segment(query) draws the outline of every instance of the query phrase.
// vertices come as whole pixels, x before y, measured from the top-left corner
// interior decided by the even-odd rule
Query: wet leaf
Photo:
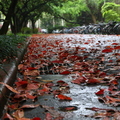
[[[43,84],[42,89],[38,90],[37,92],[41,95],[46,94],[44,93],[49,93],[50,92],[50,88],[45,85],[44,86]]]
[[[112,45],[118,45],[120,43],[112,43]]]
[[[54,95],[54,96],[62,93],[62,91],[60,90],[55,90],[52,92]]]
[[[105,89],[100,89],[99,91],[94,94],[98,95],[104,95],[104,93]]]
[[[35,108],[41,105],[37,104],[38,105],[30,104],[26,104],[28,105],[24,105],[20,107],[20,109],[27,108]]]
[[[67,88],[68,84],[62,80],[58,80],[60,81],[57,81],[57,84],[60,86],[64,86],[65,87],[66,86]]]
[[[24,68],[24,64],[19,64],[18,66],[18,70],[20,70]]]
[[[95,119],[104,118],[107,116],[110,116],[111,113],[105,112],[101,112],[97,113],[94,113],[96,114],[91,117],[94,117]]]
[[[40,87],[39,84],[30,83],[28,84],[27,85],[27,90],[35,90],[39,88]]]
[[[55,120],[56,119],[57,120],[57,118],[62,118],[63,118],[59,112],[57,111],[52,107],[47,106],[43,105],[41,105],[41,107],[47,110],[51,115],[54,119]],[[63,119],[60,119],[61,120]],[[58,119],[58,120],[59,120],[59,119]]]
[[[88,79],[87,84],[97,84],[102,82],[98,79],[93,78],[91,79],[92,78]]]
[[[59,98],[59,100],[67,101],[71,101],[73,99],[65,95],[60,94],[56,96],[58,97],[56,98]]]
[[[41,120],[41,118],[37,117],[36,117],[31,120]]]
[[[108,117],[104,117],[103,120],[110,120],[110,118]]]
[[[33,67],[29,67],[26,69],[31,70],[35,70],[37,69]]]
[[[115,85],[118,85],[118,81],[116,80],[112,80],[108,83]]]
[[[39,76],[38,76],[35,78],[41,80],[43,78]]]
[[[8,105],[8,108],[15,109],[17,109],[19,105],[19,103],[14,103],[16,104]]]
[[[18,118],[23,118],[24,116],[24,112],[21,108],[20,110],[17,110],[12,114],[15,118],[20,119]]]
[[[38,97],[34,95],[35,96],[28,94],[30,93],[26,93],[24,96],[29,99],[35,100],[34,99]]]
[[[104,53],[108,53],[112,52],[112,49],[105,49],[101,51]]]
[[[67,111],[73,111],[79,109],[75,106],[63,106],[58,108],[60,109],[58,110],[66,112]]]
[[[102,97],[98,98],[99,101],[104,103],[108,105],[119,106],[120,104],[120,99],[119,98],[115,98],[108,96],[104,96],[106,97]]]
[[[114,115],[113,115],[116,120],[120,120],[120,111],[116,112],[115,111]]]
[[[40,81],[47,82],[53,82],[53,80],[42,80]]]
[[[14,120],[14,119],[10,114],[6,113],[4,114],[6,115],[4,115],[2,120],[8,120],[6,119],[10,120]]]
[[[108,96],[106,96],[106,98],[110,100],[112,102],[120,102],[120,99],[118,98],[119,99]]]
[[[15,102],[20,102],[26,99],[25,96],[27,94],[21,94],[23,95],[19,94],[14,94],[16,95],[10,96],[10,99],[13,101],[11,102],[17,103]]]
[[[9,90],[17,94],[19,93],[19,92],[15,90],[15,89],[8,85],[2,82],[0,82],[0,84],[2,84],[6,86]]]
[[[54,83],[52,82],[48,82],[44,85],[47,86],[49,88],[53,87],[54,85]]]
[[[33,71],[29,70],[31,71],[27,70],[22,74],[25,75],[36,76],[40,75],[40,74],[39,70],[31,70]]]
[[[116,62],[120,62],[120,59],[117,59]]]
[[[114,49],[116,50],[120,49],[120,46],[115,46]]]
[[[52,120],[53,117],[52,116],[50,113],[46,113],[45,119],[43,120]]]
[[[60,64],[64,62],[59,60],[55,60],[53,61],[52,62],[52,63],[56,63]]]
[[[16,120],[32,120],[29,118],[19,118]]]
[[[25,80],[17,82],[14,83],[18,86],[26,85],[27,87],[28,81],[23,81]]]
[[[18,82],[22,81],[22,79],[18,77],[17,76],[17,80]]]
[[[113,61],[114,60],[109,60],[109,63],[112,63]]]
[[[59,74],[66,75],[71,74],[71,72],[69,71],[64,71]]]
[[[104,72],[100,72],[99,75],[99,77],[103,77],[102,78],[108,75]]]
[[[115,110],[113,109],[109,109],[99,108],[94,107],[90,108],[85,108],[93,111],[104,111],[113,112],[114,114]]]
[[[71,81],[72,83],[77,84],[85,83],[87,79],[85,77],[81,77],[81,76],[77,78],[76,79]]]

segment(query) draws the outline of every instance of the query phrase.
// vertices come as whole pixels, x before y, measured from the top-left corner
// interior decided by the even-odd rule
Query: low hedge
[[[18,53],[19,50],[20,52],[20,47],[22,47],[22,44],[23,46],[25,39],[26,41],[26,36],[12,35],[0,35],[0,69],[4,70],[2,65],[5,61],[9,61],[9,60],[14,58],[17,57]]]

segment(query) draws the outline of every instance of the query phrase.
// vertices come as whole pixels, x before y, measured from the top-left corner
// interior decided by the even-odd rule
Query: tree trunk
[[[96,24],[96,18],[92,13],[91,15],[92,19],[94,24]]]
[[[32,29],[35,29],[35,21],[33,20],[31,20],[32,24]]]
[[[16,35],[17,31],[16,18],[15,14],[14,16],[12,16],[10,24],[11,26],[11,30],[14,35],[15,33]]]
[[[15,8],[17,4],[18,0],[11,0],[11,3],[6,16],[5,20],[1,29],[0,30],[0,35],[3,35],[7,33],[8,29],[9,26],[11,21],[11,17],[13,16]]]
[[[28,20],[25,20],[22,27],[27,27]]]

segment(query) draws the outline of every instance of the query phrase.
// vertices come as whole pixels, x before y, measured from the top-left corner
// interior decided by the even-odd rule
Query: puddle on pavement
[[[83,115],[87,115],[94,114],[95,112],[85,108],[89,108],[93,107],[102,108],[112,108],[113,110],[113,107],[108,107],[108,106],[103,104],[99,102],[96,95],[95,94],[100,88],[104,88],[108,86],[94,85],[96,86],[82,86],[75,84],[71,83],[71,79],[70,75],[41,75],[42,79],[45,80],[53,80],[53,82],[55,82],[59,80],[62,80],[68,83],[70,87],[70,93],[66,94],[64,94],[72,98],[72,101],[60,101],[57,99],[52,96],[54,95],[47,94],[49,95],[44,95],[40,97],[39,98],[35,103],[36,104],[44,105],[52,107],[54,107],[56,111],[57,111],[65,118],[62,120],[96,120],[93,118],[86,117]],[[31,118],[35,117],[39,117],[43,119],[45,116],[45,110],[42,108],[38,107],[36,108],[25,112],[25,116]],[[75,107],[75,109],[70,111],[64,111],[59,109],[62,108],[60,109],[71,106]],[[27,101],[27,104],[30,104],[31,102],[32,101]],[[99,118],[98,120],[100,120]]]

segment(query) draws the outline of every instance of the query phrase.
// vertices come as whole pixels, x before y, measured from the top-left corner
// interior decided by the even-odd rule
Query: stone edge
[[[7,73],[8,74],[4,76],[6,77],[4,77],[2,82],[11,86],[13,85],[16,79],[17,69],[17,67],[20,62],[23,58],[24,55],[27,50],[28,44],[29,46],[30,38],[31,37],[27,38],[27,42],[26,40],[24,47],[20,50],[22,51],[18,53],[18,57],[14,60],[13,60],[11,65],[9,67]],[[5,87],[5,86],[1,84],[0,87],[0,92],[1,90],[0,95],[0,119],[2,116],[4,111],[4,107],[7,101],[7,96],[9,96],[10,92],[10,90]]]

